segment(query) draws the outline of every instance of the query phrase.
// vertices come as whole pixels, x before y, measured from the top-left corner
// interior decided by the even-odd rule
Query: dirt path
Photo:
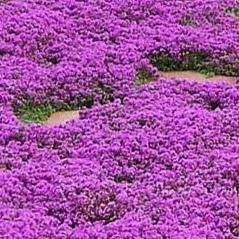
[[[68,111],[56,112],[54,113],[44,122],[41,124],[48,126],[55,126],[66,123],[68,121],[75,119],[77,119],[79,114],[79,111],[75,110],[76,111]]]
[[[184,79],[196,82],[200,82],[202,83],[207,82],[211,82],[215,83],[218,82],[222,82],[234,84],[236,83],[236,79],[235,77],[219,76],[221,75],[214,76],[209,78],[202,74],[197,72],[189,71],[173,71],[169,72],[161,72],[162,76],[169,79],[175,78],[180,79]]]

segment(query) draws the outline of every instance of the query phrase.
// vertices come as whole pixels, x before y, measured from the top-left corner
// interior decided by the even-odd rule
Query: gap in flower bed
[[[201,73],[199,73],[195,71],[178,71],[164,72],[162,71],[160,72],[163,77],[167,79],[172,79],[174,78],[182,80],[186,80],[194,82],[204,83],[208,82],[215,83],[222,82],[231,84],[235,84],[236,82],[236,78],[234,77],[225,76],[221,75],[217,75],[210,77],[207,76]]]
[[[222,83],[234,84],[237,82],[237,78],[228,76],[211,74],[212,75],[206,74],[208,75],[194,71],[160,71],[160,74],[166,79],[173,79],[184,80],[201,83],[206,83],[208,82],[213,83],[224,82]],[[139,70],[137,73],[135,83],[137,86],[148,84],[154,81],[156,81],[155,80],[151,74],[145,70]]]
[[[167,53],[161,54],[152,55],[150,58],[151,64],[157,68],[158,68],[158,70],[166,72],[171,71],[195,71],[203,74],[208,77],[211,77],[217,75],[232,76],[234,77],[239,75],[239,72],[237,67],[235,65],[235,67],[231,64],[224,64],[223,67],[217,65],[213,65],[213,63],[211,63],[212,59],[209,59],[208,55],[206,53],[200,52],[196,52],[184,51],[186,52],[181,52],[181,57],[177,59],[176,57],[174,58],[168,54]]]
[[[53,125],[55,121],[56,123],[60,123],[61,119],[63,124],[65,121],[69,120],[73,119],[73,114],[75,117],[75,112],[78,112],[79,107],[73,107],[68,104],[62,104],[64,103],[56,104],[52,104],[48,103],[37,105],[33,105],[29,102],[27,102],[23,106],[18,108],[14,107],[15,114],[25,123],[31,123],[35,122],[36,123],[49,124]],[[57,116],[58,120],[57,122],[56,118]]]
[[[238,75],[238,71],[235,67],[231,66],[229,67],[226,65],[222,68],[216,66],[212,66],[208,57],[206,53],[198,52],[192,52],[188,51],[186,52],[182,52],[180,59],[175,58],[175,59],[168,54],[162,54],[154,55],[150,57],[151,64],[159,70],[166,78],[170,78],[175,77],[184,78],[195,81],[203,82],[208,81],[221,81],[221,80],[225,81],[236,82],[234,77]]]
[[[239,17],[239,7],[230,7],[226,9],[226,14],[232,17]]]
[[[136,76],[135,84],[139,86],[142,85],[149,83],[153,81],[154,81],[152,74],[145,69],[142,68],[138,70]]]
[[[69,111],[59,111],[52,114],[50,116],[47,120],[43,121],[42,124],[48,126],[54,126],[66,123],[67,122],[78,118],[79,112],[79,110],[73,110]]]
[[[24,101],[23,106],[19,107],[13,106],[16,115],[22,122],[27,123],[34,123],[32,122],[38,123],[54,125],[54,123],[64,123],[69,120],[76,118],[76,112],[78,113],[80,108],[84,106],[89,108],[92,107],[93,103],[93,98],[91,97],[87,97],[77,105],[71,105],[67,103],[44,103],[36,105],[32,104],[31,101],[27,100]]]
[[[186,51],[181,53],[181,58],[177,59],[167,53],[156,54],[151,56],[150,59],[152,65],[156,67],[161,71],[166,71],[178,70],[176,71],[190,70],[199,71],[197,72],[203,71],[204,74],[212,74],[213,70],[205,66],[205,63],[207,59],[207,54],[200,52],[194,52]]]
[[[33,122],[51,126],[58,125],[65,123],[68,121],[78,118],[79,111],[82,107],[91,108],[94,104],[94,100],[95,102],[94,96],[99,95],[98,102],[102,105],[107,104],[113,102],[114,100],[113,94],[113,90],[109,87],[99,82],[95,87],[95,91],[92,95],[84,97],[83,99],[79,100],[73,105],[69,103],[44,103],[36,105],[31,102],[31,100],[26,97],[23,102],[23,104],[21,107],[13,106],[14,111],[16,115],[22,122],[27,123],[33,123]]]

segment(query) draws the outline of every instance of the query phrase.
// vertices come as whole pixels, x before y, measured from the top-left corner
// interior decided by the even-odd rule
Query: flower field
[[[0,0],[0,221],[0,238],[7,239],[239,239],[239,31],[239,2],[235,0],[42,0]],[[49,120],[54,114],[57,124]]]

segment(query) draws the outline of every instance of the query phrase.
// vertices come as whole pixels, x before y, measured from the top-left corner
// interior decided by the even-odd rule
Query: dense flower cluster
[[[165,81],[150,58],[157,56],[159,60],[164,54],[179,63],[187,53],[202,54],[206,65],[218,72],[230,75],[237,74],[239,66],[239,21],[237,17],[237,0],[155,1],[151,0],[51,0],[8,0],[0,2],[0,210],[0,237],[6,239],[194,239],[237,239],[239,234],[239,85],[213,84],[201,84],[183,81]],[[47,127],[37,124],[24,124],[14,113],[14,109],[25,106],[26,102],[33,107],[44,104],[67,104],[73,107],[82,107],[78,119],[57,127]],[[158,81],[144,86],[134,84],[139,69]]]

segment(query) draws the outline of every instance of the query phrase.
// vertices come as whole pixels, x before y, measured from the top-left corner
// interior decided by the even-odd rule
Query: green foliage
[[[160,70],[162,71],[166,71],[179,70],[180,68],[180,64],[172,58],[166,55],[153,55],[151,59],[151,63],[155,66]]]
[[[31,123],[33,122],[40,123],[46,120],[55,112],[62,111],[77,110],[83,107],[91,108],[94,104],[94,97],[92,96],[88,96],[83,98],[81,97],[77,98],[76,101],[77,103],[73,104],[63,103],[45,103],[37,105],[33,104],[30,99],[26,97],[22,97],[21,101],[23,102],[22,106],[18,107],[20,106],[13,105],[14,111],[17,117],[18,116],[23,122],[27,123]],[[100,102],[101,104],[105,104],[113,101],[113,91],[109,88],[102,85],[99,85],[98,90],[99,95],[100,94],[101,98]]]
[[[136,81],[134,82],[138,85],[141,85],[146,84],[153,80],[152,77],[152,76],[148,71],[144,69],[140,69],[141,70],[138,70],[136,77]]]
[[[205,54],[201,53],[186,52],[184,53],[183,54],[182,59],[177,61],[168,55],[164,54],[159,55],[155,55],[151,57],[151,63],[155,66],[160,70],[162,71],[183,70],[194,70],[199,71],[203,70],[204,66],[204,62],[205,62],[207,57]]]
[[[29,102],[22,107],[18,108],[15,109],[15,113],[23,122],[28,123],[35,122],[40,123],[38,122],[45,121],[54,111],[54,109],[52,105],[48,104],[43,104],[35,106],[32,106]]]
[[[91,108],[94,104],[94,99],[93,95],[90,95],[83,98],[81,96],[77,97],[76,96],[75,102],[74,104],[62,103],[44,103],[37,105],[32,102],[27,96],[22,96],[20,99],[23,105],[19,107],[20,106],[13,105],[14,111],[15,113],[23,122],[28,123],[34,122],[39,123],[44,121],[48,119],[53,112],[62,111],[77,110],[83,107]],[[101,104],[105,104],[109,103],[113,101],[113,90],[109,87],[99,83],[96,88],[96,94],[100,96],[100,102]]]
[[[86,97],[80,101],[79,100],[78,108],[87,107],[87,108],[91,108],[93,106],[94,102],[94,100],[92,96],[88,96]],[[75,108],[74,106],[73,108],[69,106],[71,108],[67,110],[74,110]]]
[[[14,107],[15,114],[25,123],[30,123],[34,122],[38,123],[42,122],[46,120],[50,117],[51,114],[58,111],[64,111],[78,109],[78,107],[73,107],[66,103],[62,103],[54,104],[47,103],[36,105],[32,104],[30,100],[24,100],[23,105],[24,106],[18,107]]]
[[[183,17],[182,17],[179,22],[180,25],[185,26],[196,26],[196,24],[192,18],[191,16],[187,15]]]
[[[206,76],[206,78],[210,78],[215,76],[216,75],[215,72],[209,69],[205,69],[207,68],[203,69],[199,72],[202,74]]]
[[[191,70],[199,72],[205,75],[209,78],[221,73],[221,70],[220,72],[215,68],[209,67],[207,64],[207,55],[199,52],[183,52],[181,60],[176,61],[168,55],[164,54],[159,55],[155,55],[151,57],[151,63],[161,71],[180,71]]]
[[[206,54],[198,52],[183,52],[180,60],[176,60],[168,54],[164,54],[154,55],[150,57],[151,64],[158,68],[161,71],[183,71],[190,70],[199,72],[205,75],[209,78],[214,76],[217,75],[234,76],[238,76],[239,72],[238,67],[239,66],[239,62],[236,62],[233,64],[226,63],[226,62],[219,65],[212,65],[208,59],[208,57]]]
[[[182,67],[182,69],[191,70],[199,71],[205,68],[204,64],[206,61],[207,56],[206,54],[195,52],[197,53],[192,52],[188,52],[184,54],[183,59],[181,63]]]

